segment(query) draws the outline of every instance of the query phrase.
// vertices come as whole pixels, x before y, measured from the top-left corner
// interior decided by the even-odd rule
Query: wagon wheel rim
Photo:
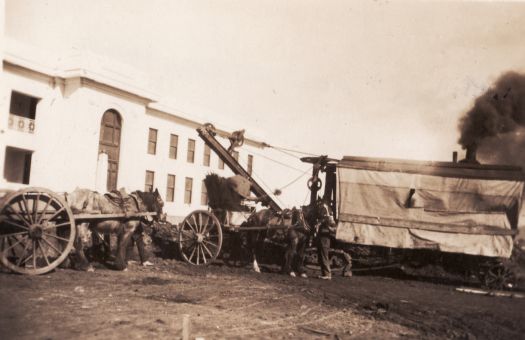
[[[182,258],[188,263],[194,265],[208,265],[216,259],[220,252],[222,244],[222,228],[217,218],[209,212],[204,210],[199,210],[191,213],[185,218],[179,227],[179,248]]]
[[[69,207],[60,196],[49,190],[42,188],[26,188],[10,194],[3,200],[0,209],[0,262],[6,267],[13,271],[21,274],[36,275],[47,273],[55,268],[63,262],[72,250],[76,234],[74,217]]]

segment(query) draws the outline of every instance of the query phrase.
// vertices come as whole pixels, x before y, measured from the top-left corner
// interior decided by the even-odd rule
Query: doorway
[[[102,117],[101,124],[99,146],[99,153],[106,153],[108,157],[107,191],[116,190],[117,185],[119,162],[120,144],[121,128],[122,124],[120,114],[114,110],[107,110]]]

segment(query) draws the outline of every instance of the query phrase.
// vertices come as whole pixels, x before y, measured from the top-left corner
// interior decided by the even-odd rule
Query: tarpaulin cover
[[[510,257],[512,249],[512,227],[515,228],[523,191],[523,180],[509,180],[451,177],[393,171],[379,171],[342,167],[338,167],[338,222],[336,238],[341,241],[362,244],[401,248],[427,248],[450,252],[499,257]]]

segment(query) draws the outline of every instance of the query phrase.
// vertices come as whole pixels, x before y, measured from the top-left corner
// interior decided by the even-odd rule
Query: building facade
[[[139,74],[123,66],[94,55],[84,53],[69,58],[51,59],[47,54],[16,42],[5,39],[2,54],[0,118],[0,163],[3,167],[0,186],[9,189],[17,189],[27,186],[45,187],[58,192],[69,192],[78,187],[102,191],[124,187],[128,191],[158,189],[165,202],[165,210],[172,218],[179,219],[193,210],[205,207],[207,198],[203,181],[205,174],[212,172],[225,176],[233,175],[197,135],[196,128],[207,121],[217,126],[222,143],[227,146],[226,133],[243,127],[224,128],[217,117],[202,121],[163,105],[155,95],[145,90]],[[263,152],[263,143],[248,138],[237,155],[241,164],[255,173],[265,162],[254,155]]]

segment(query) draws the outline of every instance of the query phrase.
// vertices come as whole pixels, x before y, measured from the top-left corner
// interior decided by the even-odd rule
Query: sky
[[[381,1],[244,0],[240,1],[81,0],[6,0],[5,34],[9,37],[63,55],[86,50],[134,67],[148,76],[150,89],[160,95],[170,106],[213,121],[225,122],[234,129],[245,128],[247,134],[273,145],[339,158],[344,155],[386,157],[427,160],[451,160],[453,150],[462,152],[458,143],[458,120],[473,104],[474,99],[506,71],[525,72],[525,2]]]

